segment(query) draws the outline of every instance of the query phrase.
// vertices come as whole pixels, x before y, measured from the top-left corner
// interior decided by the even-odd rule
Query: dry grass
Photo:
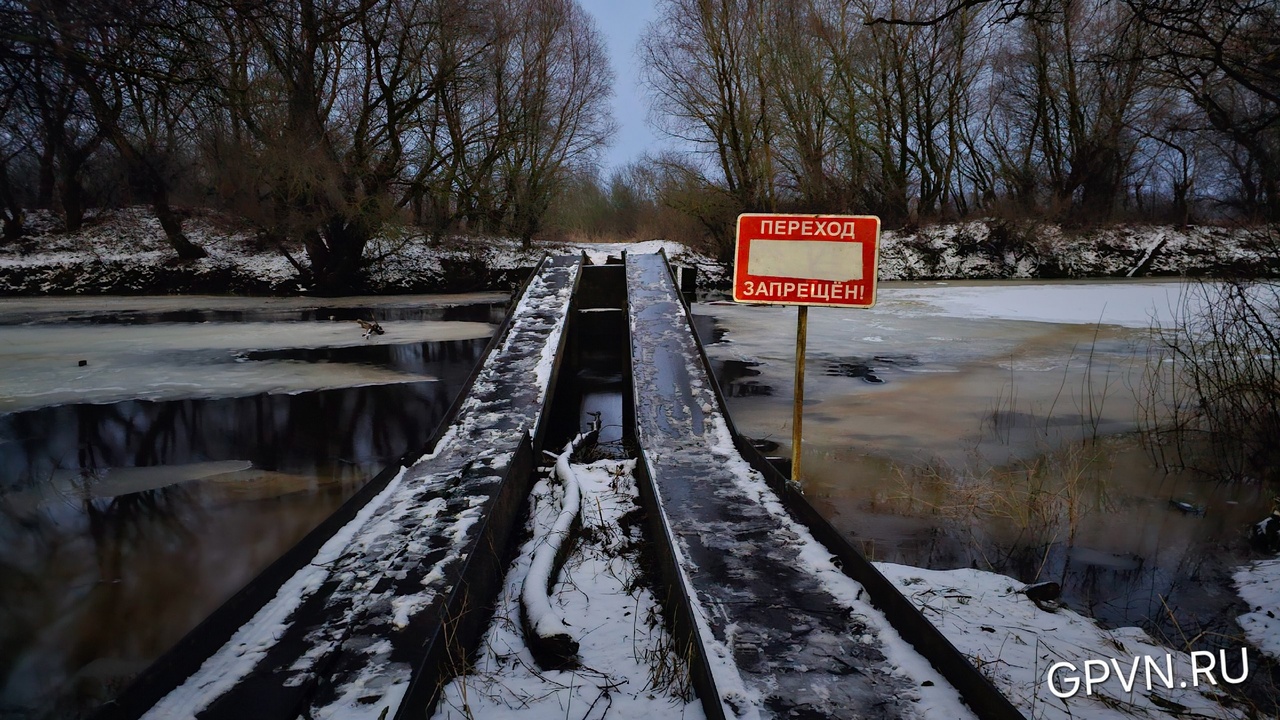
[[[1196,470],[1219,480],[1280,482],[1280,406],[1280,285],[1272,282],[1231,281],[1196,285],[1184,300],[1180,321],[1172,327],[1155,327],[1156,341],[1143,383],[1141,423],[1152,457],[1165,468]]]
[[[967,527],[983,526],[998,522],[1014,530],[1021,544],[1040,546],[1060,542],[1073,544],[1082,519],[1088,514],[1107,510],[1109,503],[1103,473],[1105,469],[1104,452],[1095,442],[1068,444],[1034,458],[998,468],[974,461],[974,467],[959,467],[937,460],[918,466],[895,466],[895,493],[888,498],[892,507],[909,514],[930,514]]]

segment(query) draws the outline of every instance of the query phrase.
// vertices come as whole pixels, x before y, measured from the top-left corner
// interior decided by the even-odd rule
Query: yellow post
[[[793,415],[791,482],[799,484],[801,480],[802,422],[804,387],[805,352],[807,329],[807,306],[801,304],[798,308],[795,379]]]

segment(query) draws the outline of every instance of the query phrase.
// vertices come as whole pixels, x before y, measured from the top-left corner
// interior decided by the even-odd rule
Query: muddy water
[[[0,302],[0,387],[4,388],[0,421],[0,718],[78,717],[96,707],[310,530],[381,468],[428,439],[477,360],[503,310],[501,298],[481,296],[441,301],[425,298],[347,300],[332,308],[297,302],[210,299],[210,307],[183,305],[199,300],[98,300],[98,308],[54,301]],[[377,318],[385,335],[363,339],[354,318]]]
[[[1174,642],[1203,630],[1225,634],[1214,641],[1232,644],[1241,634],[1233,618],[1243,611],[1230,587],[1230,571],[1252,557],[1242,531],[1269,511],[1271,492],[1256,485],[1218,484],[1189,473],[1169,473],[1137,442],[1137,421],[1148,405],[1142,380],[1152,339],[1140,321],[1144,308],[1125,307],[1115,323],[1096,323],[1108,286],[1045,282],[1059,307],[1044,308],[1045,321],[1018,320],[1020,307],[975,312],[946,303],[945,291],[890,283],[875,311],[863,312],[815,308],[809,313],[803,487],[813,503],[873,559],[937,568],[978,567],[1000,571],[1025,581],[1052,580],[1062,583],[1067,604],[1110,625],[1139,625]],[[795,309],[704,304],[697,308],[701,331],[739,430],[778,443],[778,455],[789,456]],[[1171,287],[1124,286],[1118,299],[1133,304],[1140,295],[1158,305]],[[950,286],[979,299],[987,284],[953,282]],[[1188,502],[1197,512],[1185,513],[1170,501]],[[1037,287],[1024,284],[1022,298]]]

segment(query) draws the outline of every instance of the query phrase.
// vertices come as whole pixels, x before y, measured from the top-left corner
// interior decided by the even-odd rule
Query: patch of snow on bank
[[[972,569],[938,571],[888,563],[875,563],[876,567],[1031,720],[1118,720],[1136,717],[1161,718],[1190,717],[1239,718],[1244,716],[1216,701],[1227,694],[1191,672],[1191,656],[1157,644],[1140,628],[1102,629],[1092,620],[1067,609],[1047,613],[1019,592],[1024,584],[999,574]],[[1046,680],[1051,668],[1060,662],[1071,663],[1074,669],[1060,666],[1055,670],[1053,687],[1066,694],[1074,677],[1081,687],[1072,697],[1058,698]],[[1092,685],[1092,695],[1084,693],[1085,661],[1101,661],[1089,670],[1095,678],[1102,678],[1104,663],[1108,678]],[[1148,657],[1155,666],[1148,688]],[[1239,660],[1239,650],[1230,650],[1230,657]],[[1222,681],[1216,667],[1212,675]]]
[[[1251,563],[1239,569],[1233,576],[1239,595],[1250,607],[1250,612],[1240,616],[1237,620],[1250,640],[1263,652],[1280,660],[1280,556],[1278,558]]]

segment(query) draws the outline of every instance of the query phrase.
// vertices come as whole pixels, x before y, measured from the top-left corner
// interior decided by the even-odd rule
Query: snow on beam
[[[303,558],[296,571],[276,583],[277,591],[193,672],[185,673],[153,704],[128,701],[104,708],[99,717],[199,718],[328,718],[383,720],[421,715],[436,696],[442,673],[466,660],[459,649],[467,636],[483,630],[482,613],[502,579],[498,555],[508,540],[541,439],[545,412],[554,387],[566,320],[581,266],[580,257],[545,259],[528,283],[463,396],[450,413],[452,420],[425,456],[397,472],[346,521]],[[188,637],[179,648],[200,646]]]
[[[975,717],[958,691],[892,627],[884,615],[867,601],[864,587],[843,572],[830,549],[816,540],[809,528],[794,519],[762,474],[742,457],[664,258],[629,254],[626,260],[636,434],[642,453],[637,475],[648,476],[656,514],[675,564],[672,580],[684,586],[697,639],[710,674],[712,696],[702,692],[709,716],[744,718],[807,716],[834,718],[874,716]]]

